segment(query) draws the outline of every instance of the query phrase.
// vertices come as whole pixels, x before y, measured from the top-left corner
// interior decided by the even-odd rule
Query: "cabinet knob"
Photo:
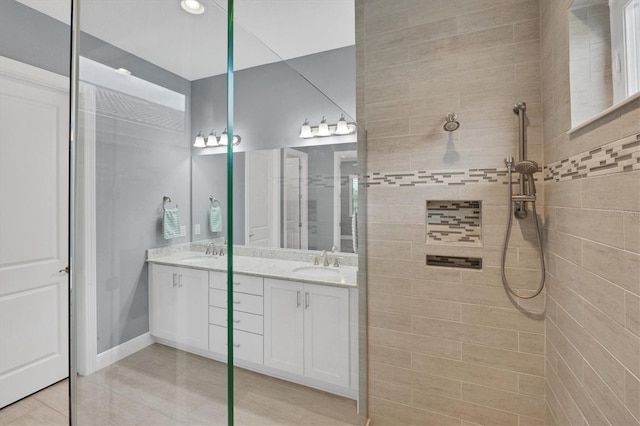
[[[231,303],[238,305],[240,304],[240,301],[238,300],[233,300],[233,302]]]
[[[242,321],[238,319],[234,319],[233,322],[236,324],[238,324]]]
[[[240,348],[240,344],[234,344],[233,347],[236,348]]]

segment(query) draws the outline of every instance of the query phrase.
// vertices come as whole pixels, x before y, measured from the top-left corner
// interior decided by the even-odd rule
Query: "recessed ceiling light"
[[[204,13],[205,8],[204,7],[199,1],[195,0],[181,0],[180,4],[184,11],[185,11],[191,14],[195,14],[198,15]]]
[[[125,68],[119,68],[115,70],[118,73],[124,75],[131,75],[131,71]]]

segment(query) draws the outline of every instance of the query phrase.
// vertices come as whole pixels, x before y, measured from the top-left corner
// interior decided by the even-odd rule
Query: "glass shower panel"
[[[77,376],[75,395],[76,424],[227,424],[227,366],[212,354],[210,322],[216,318],[211,307],[219,280],[212,267],[223,261],[219,244],[192,242],[192,235],[218,229],[225,219],[214,215],[215,207],[228,205],[226,194],[208,188],[201,198],[208,218],[195,229],[191,186],[193,153],[217,139],[209,135],[210,128],[226,121],[226,108],[194,111],[193,101],[206,95],[192,89],[197,80],[217,74],[226,80],[226,12],[210,1],[138,0],[115,2],[108,0],[75,0],[80,9],[78,144],[78,187],[76,201],[79,221],[76,236],[78,251],[76,310],[78,327]],[[209,118],[200,136],[193,128],[194,116]],[[223,162],[215,168],[226,170]]]
[[[358,232],[365,224],[360,208],[364,195],[363,149],[355,120],[355,64],[353,1],[320,2],[262,1],[240,0],[235,2],[233,124],[238,143],[234,148],[233,204],[234,238],[233,318],[234,326],[234,414],[236,424],[363,424],[358,411],[360,384],[360,330],[366,326],[359,318],[360,306],[359,290],[365,288],[364,273],[358,274],[362,240]],[[214,169],[215,153],[205,160]],[[202,91],[215,82],[202,80]],[[193,180],[194,192],[202,180]]]

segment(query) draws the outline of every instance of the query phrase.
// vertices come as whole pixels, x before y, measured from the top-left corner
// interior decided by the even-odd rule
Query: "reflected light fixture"
[[[305,139],[317,137],[325,137],[336,136],[351,135],[356,133],[357,128],[356,124],[347,122],[343,113],[336,124],[328,124],[325,117],[323,116],[322,120],[318,126],[310,126],[308,119],[305,120],[301,127],[299,137]]]
[[[181,0],[180,5],[185,12],[192,14],[199,15],[203,13],[204,13],[205,9],[204,7],[199,1],[195,0]]]
[[[205,143],[205,141],[202,132],[199,132],[195,139],[194,146],[195,147],[203,148],[206,146]]]
[[[328,124],[324,115],[318,127],[318,130],[317,135],[320,136],[330,136],[331,133],[330,133]]]
[[[206,146],[208,147],[217,146],[218,144],[217,140],[217,136],[213,129],[212,129],[210,133],[207,138],[207,141]]]
[[[306,119],[301,127],[301,129],[299,137],[302,138],[309,138],[313,137],[312,131],[308,119]]]
[[[129,69],[123,68],[122,67],[120,68],[115,69],[115,73],[116,72],[122,75],[131,75],[131,71],[127,70]]]
[[[206,144],[205,139],[202,131],[199,132],[196,137],[193,145],[194,147],[203,148],[224,146],[228,146],[228,135],[226,127],[222,134],[218,137],[213,129],[211,131],[206,139]],[[241,137],[238,135],[233,135],[233,146],[238,145],[241,141]]]
[[[338,122],[336,127],[335,134],[339,135],[343,135],[351,133],[350,132],[348,125],[344,116],[344,114],[341,114],[341,117]]]

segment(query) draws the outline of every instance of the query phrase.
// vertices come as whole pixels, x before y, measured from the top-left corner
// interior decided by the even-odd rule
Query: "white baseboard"
[[[117,346],[97,355],[96,360],[96,371],[113,364],[136,352],[141,350],[155,342],[148,331],[147,333],[143,334]]]

